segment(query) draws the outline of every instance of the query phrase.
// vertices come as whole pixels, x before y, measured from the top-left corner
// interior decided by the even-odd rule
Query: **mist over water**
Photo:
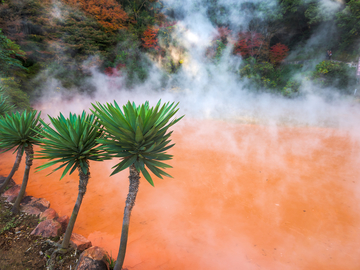
[[[359,106],[354,104],[352,99],[338,94],[330,89],[320,89],[305,78],[301,78],[301,97],[296,99],[289,99],[263,91],[259,92],[250,88],[247,79],[241,79],[237,73],[242,59],[232,54],[231,41],[225,50],[223,55],[218,63],[211,62],[206,56],[206,51],[217,30],[208,16],[209,6],[203,1],[179,1],[174,0],[166,2],[169,8],[173,8],[181,18],[178,22],[173,38],[184,48],[182,53],[174,49],[173,55],[179,54],[178,59],[184,60],[180,70],[177,74],[164,75],[159,68],[159,64],[155,61],[147,81],[130,89],[126,89],[124,77],[110,77],[98,71],[96,67],[89,68],[92,75],[88,82],[98,90],[90,96],[71,92],[63,91],[60,82],[50,76],[42,93],[42,97],[36,107],[53,116],[60,111],[66,114],[70,111],[80,113],[83,109],[88,110],[95,101],[104,102],[111,102],[115,99],[120,105],[130,100],[139,103],[149,100],[151,104],[155,104],[159,100],[180,102],[181,113],[193,118],[202,119],[225,119],[276,124],[289,123],[287,124],[344,127],[356,127],[356,120],[359,114]],[[249,13],[248,9],[244,10],[240,8],[246,1],[224,1],[217,3],[225,9],[232,11],[233,15],[225,17],[217,14],[225,24],[236,33],[247,28],[250,21],[254,17],[264,20],[267,15],[260,12]],[[317,31],[305,46],[309,49],[316,47],[320,40],[324,40],[324,33],[328,33],[328,27]],[[340,2],[324,0],[322,4],[330,13],[335,11]],[[274,12],[278,9],[275,0],[270,1],[253,1],[253,3],[261,3]],[[298,73],[292,76],[299,79]],[[319,63],[323,57],[319,57]]]
[[[132,89],[126,89],[123,77],[108,77],[93,67],[90,82],[98,90],[90,96],[78,94],[65,94],[56,80],[49,78],[41,100],[35,106],[45,114],[56,116],[61,111],[64,115],[88,110],[95,101],[103,103],[116,101],[120,105],[130,100],[138,104],[148,100],[152,106],[159,100],[180,102],[178,115],[187,115],[174,128],[173,141],[177,144],[169,152],[174,155],[169,172],[174,179],[155,179],[155,189],[142,180],[131,219],[128,248],[124,266],[130,269],[294,269],[359,269],[360,218],[359,214],[360,196],[359,168],[360,154],[359,105],[348,97],[325,93],[304,79],[301,86],[302,97],[290,99],[267,93],[260,93],[248,88],[246,80],[240,80],[236,72],[242,59],[231,54],[231,47],[227,48],[219,63],[212,63],[204,56],[209,43],[217,31],[207,16],[207,7],[201,1],[168,1],[167,4],[178,10],[180,19],[175,37],[185,49],[181,70],[168,79],[166,85],[162,83],[163,75],[155,61],[148,80]],[[91,179],[74,230],[89,238],[93,244],[103,246],[115,257],[118,251],[124,203],[128,189],[127,170],[109,178],[111,167],[116,161],[91,164]],[[31,174],[27,194],[48,199],[60,215],[70,215],[76,197],[78,180],[76,175],[67,176],[59,183],[60,173],[45,177],[49,170]],[[223,20],[234,30],[246,29],[252,17],[266,15],[234,12]],[[7,174],[12,164],[11,154],[4,154],[0,162],[0,174]],[[230,10],[233,5],[241,5],[242,1],[224,1],[218,1]],[[22,167],[14,179],[21,183]],[[276,1],[264,2],[276,9]],[[40,164],[36,159],[34,167]]]

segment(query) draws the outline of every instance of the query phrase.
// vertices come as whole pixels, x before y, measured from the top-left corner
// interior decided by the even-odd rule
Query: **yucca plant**
[[[102,133],[100,124],[94,115],[83,112],[80,116],[70,113],[69,118],[65,118],[62,114],[56,118],[49,117],[53,128],[42,120],[43,128],[40,133],[42,137],[38,139],[42,149],[38,151],[35,157],[37,159],[48,159],[49,161],[36,168],[39,171],[54,165],[60,165],[51,172],[64,169],[60,178],[61,180],[67,173],[71,174],[78,169],[79,177],[79,185],[78,196],[61,245],[62,250],[66,250],[69,246],[70,239],[81,204],[86,191],[87,186],[90,175],[89,164],[89,160],[98,161],[104,160],[99,155],[103,152],[99,148],[99,143],[95,140],[102,137]]]
[[[16,159],[13,168],[0,189],[0,192],[3,191],[18,168],[23,154],[25,151],[26,157],[24,175],[20,191],[11,211],[16,214],[19,213],[20,207],[20,203],[25,193],[34,152],[33,149],[33,145],[38,143],[35,139],[39,136],[39,132],[41,128],[41,125],[39,121],[41,113],[35,110],[30,112],[25,111],[21,113],[17,112],[10,115],[8,114],[3,117],[0,117],[0,148],[2,149],[2,153],[15,148],[14,154],[17,151]]]
[[[104,126],[105,136],[98,140],[104,150],[113,157],[117,157],[122,160],[114,166],[111,176],[129,167],[130,167],[129,186],[129,192],[127,196],[124,212],[120,246],[114,270],[119,270],[122,268],[125,256],[128,236],[128,232],[131,212],[135,202],[139,186],[140,172],[151,185],[155,186],[147,168],[156,176],[160,178],[164,176],[172,177],[162,169],[172,167],[161,161],[172,159],[172,155],[166,154],[166,151],[175,145],[170,143],[170,138],[172,131],[168,132],[169,128],[179,121],[182,117],[175,119],[169,122],[178,110],[176,104],[165,103],[162,107],[160,100],[156,106],[150,108],[148,102],[138,107],[133,103],[129,102],[121,109],[114,100],[114,105],[107,103],[105,106],[97,102],[96,105],[92,104],[94,108],[93,112],[99,119],[100,123]]]

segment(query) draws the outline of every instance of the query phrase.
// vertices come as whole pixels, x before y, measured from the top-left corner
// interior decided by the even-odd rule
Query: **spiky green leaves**
[[[135,103],[130,104],[130,101],[125,105],[121,109],[114,100],[114,105],[107,103],[105,106],[97,102],[96,105],[92,104],[95,110],[93,112],[99,119],[104,128],[105,134],[104,138],[99,139],[98,142],[102,144],[102,148],[111,156],[123,159],[113,167],[114,170],[111,175],[113,175],[125,169],[134,164],[138,172],[142,172],[147,181],[152,185],[154,184],[150,175],[146,168],[158,177],[167,176],[172,177],[161,169],[172,167],[161,161],[172,159],[172,155],[166,154],[166,151],[175,145],[170,143],[171,132],[167,133],[168,129],[180,120],[183,116],[177,119],[170,120],[178,111],[176,103],[168,103],[161,105],[161,101],[154,107],[150,108],[148,102],[140,106],[136,107]]]
[[[36,110],[29,112],[25,111],[21,113],[17,112],[13,114],[7,114],[4,116],[0,117],[0,146],[3,150],[1,153],[5,152],[16,147],[15,152],[20,146],[24,146],[23,149],[30,144],[37,144],[37,141],[35,139],[39,137],[38,133],[41,129],[40,116],[39,112],[38,115]]]
[[[62,164],[52,171],[54,171],[64,168],[61,179],[70,171],[71,175],[77,168],[81,168],[83,174],[87,174],[89,167],[88,160],[94,160],[99,161],[105,159],[100,157],[102,150],[99,149],[99,143],[95,140],[102,136],[101,126],[94,114],[88,115],[84,111],[80,117],[70,113],[69,118],[65,118],[61,113],[59,117],[55,118],[49,117],[53,127],[51,127],[41,120],[44,127],[41,131],[42,138],[37,141],[41,142],[42,151],[41,149],[35,157],[36,159],[48,159],[51,160],[36,168],[40,171],[53,165]]]

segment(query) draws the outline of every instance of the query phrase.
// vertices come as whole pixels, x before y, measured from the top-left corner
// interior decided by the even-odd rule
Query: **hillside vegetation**
[[[94,68],[108,76],[125,76],[127,90],[147,80],[153,60],[158,62],[165,79],[181,70],[183,59],[170,53],[174,49],[186,55],[185,49],[172,34],[177,31],[178,23],[184,16],[185,11],[169,8],[166,1],[154,0],[20,0],[2,0],[0,4],[0,65],[1,93],[10,104],[15,104],[18,111],[28,108],[40,95],[47,78],[51,77],[59,80],[64,89],[91,94],[96,89],[87,79],[92,75],[90,71]],[[225,6],[222,1],[214,0],[203,0],[195,3],[205,9],[208,17],[217,32],[208,46],[205,55],[211,63],[218,64],[227,48],[231,45],[231,54],[241,56],[244,61],[236,72],[241,80],[245,78],[249,89],[276,93],[289,97],[294,97],[300,94],[299,89],[302,80],[310,80],[321,87],[331,87],[344,94],[351,94],[356,86],[355,67],[351,67],[345,62],[356,62],[359,56],[360,16],[360,1],[352,0],[341,3],[337,1],[301,0],[251,1]],[[237,27],[228,19],[234,10],[249,17],[249,23],[244,27]],[[332,59],[340,62],[327,61],[325,53],[332,50]],[[314,60],[313,67],[311,61],[297,62],[304,60]]]

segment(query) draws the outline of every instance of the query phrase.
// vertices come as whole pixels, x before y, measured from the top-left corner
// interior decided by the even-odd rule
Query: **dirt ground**
[[[48,239],[38,236],[29,235],[38,224],[40,220],[36,217],[22,213],[19,215],[13,215],[10,210],[12,206],[1,198],[0,201],[0,270],[27,270],[34,269],[38,270],[47,268],[47,262],[52,250],[53,250]],[[63,258],[58,258],[56,269],[60,270],[71,269],[75,269],[79,255],[73,252]]]

